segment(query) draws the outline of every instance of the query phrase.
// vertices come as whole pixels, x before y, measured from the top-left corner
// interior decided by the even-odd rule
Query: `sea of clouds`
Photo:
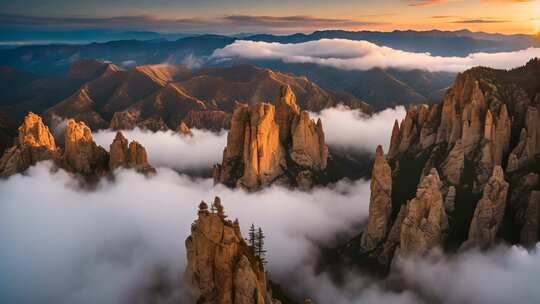
[[[191,172],[211,169],[213,165],[221,162],[223,150],[226,145],[227,132],[223,131],[218,133],[202,130],[192,129],[193,136],[182,136],[173,131],[163,131],[153,132],[136,128],[135,130],[121,131],[128,140],[136,140],[146,148],[151,164],[156,167],[167,167],[182,172]],[[387,152],[394,120],[401,121],[405,116],[406,112],[404,107],[390,108],[370,116],[366,115],[359,110],[352,110],[343,106],[326,109],[317,114],[311,113],[313,119],[321,118],[327,144],[332,147],[361,152],[373,153],[378,145],[382,145]],[[106,130],[100,130],[93,134],[95,142],[108,150],[111,143],[116,135],[116,131]]]
[[[311,63],[348,70],[368,70],[374,68],[422,69],[432,71],[460,72],[476,66],[486,66],[496,68],[507,69],[522,66],[533,57],[540,57],[540,48],[532,48],[511,52],[487,53],[472,53],[464,57],[451,57],[435,56],[428,53],[421,53],[409,52],[378,45],[367,41],[359,41],[343,39],[322,39],[320,40],[291,44],[238,40],[233,43],[215,51],[210,58],[214,60],[226,60],[234,58],[241,58],[257,60],[280,60],[287,63]]]
[[[146,177],[129,170],[117,170],[114,179],[104,179],[92,190],[82,189],[78,181],[64,171],[51,172],[51,163],[43,162],[18,175],[0,181],[0,303],[146,303],[145,297],[158,281],[165,280],[172,291],[161,296],[160,303],[192,303],[184,294],[183,274],[186,264],[185,241],[201,200],[209,201],[219,195],[230,218],[238,218],[244,235],[252,222],[265,231],[269,275],[290,293],[301,298],[309,296],[317,303],[351,304],[368,303],[540,303],[540,289],[536,287],[540,264],[539,250],[527,251],[518,247],[499,247],[487,252],[470,252],[450,257],[435,252],[424,259],[398,259],[388,279],[375,279],[358,272],[347,273],[343,284],[335,284],[327,273],[316,273],[315,268],[319,245],[334,245],[337,235],[356,236],[368,217],[370,189],[368,180],[342,181],[334,185],[305,192],[276,186],[254,193],[213,185],[212,179],[194,178],[177,172],[208,168],[220,161],[226,133],[213,133],[195,130],[192,138],[169,132],[151,132],[136,130],[125,132],[126,137],[137,140],[146,145],[151,163],[159,169],[155,176]],[[370,151],[378,144],[387,145],[393,121],[404,117],[404,108],[386,110],[369,118],[344,107],[319,112],[330,145]],[[94,134],[95,140],[107,148],[116,132],[100,131]]]

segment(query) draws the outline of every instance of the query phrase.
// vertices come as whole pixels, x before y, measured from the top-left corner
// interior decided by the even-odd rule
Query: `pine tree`
[[[265,236],[262,230],[263,229],[259,227],[257,232],[255,235],[255,247],[254,245],[255,251],[255,255],[264,266],[267,262],[265,258],[266,254],[266,250],[264,248],[264,242]]]
[[[248,245],[252,251],[253,255],[254,253],[255,255],[256,232],[257,234],[256,228],[255,230],[255,226],[252,222],[252,224],[249,230],[248,237]]]

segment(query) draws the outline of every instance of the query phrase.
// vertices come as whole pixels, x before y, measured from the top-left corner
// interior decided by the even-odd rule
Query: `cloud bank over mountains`
[[[429,53],[414,53],[377,45],[367,41],[358,41],[343,39],[321,39],[321,40],[292,44],[262,42],[239,40],[221,49],[215,50],[211,58],[217,60],[227,60],[239,58],[255,60],[280,60],[286,63],[310,63],[347,70],[368,70],[374,68],[394,68],[407,70],[416,69],[435,71],[460,72],[476,66],[484,66],[502,69],[508,69],[521,66],[534,57],[540,57],[540,48],[532,48],[511,52],[487,53],[472,53],[465,57],[452,57],[434,56]]]
[[[51,173],[49,163],[40,163],[24,175],[17,175],[0,182],[0,241],[3,245],[0,254],[0,303],[130,303],[155,295],[150,292],[158,279],[167,281],[170,291],[162,295],[162,303],[190,303],[183,296],[182,276],[186,263],[184,241],[196,216],[197,206],[201,199],[208,201],[219,194],[229,217],[239,219],[245,237],[251,222],[262,227],[267,237],[269,276],[298,297],[310,296],[317,303],[355,304],[360,303],[472,303],[540,302],[540,291],[536,286],[536,277],[540,267],[539,248],[530,252],[517,247],[500,247],[488,252],[469,252],[458,256],[448,257],[435,253],[425,259],[399,259],[388,280],[375,279],[354,271],[346,274],[344,284],[335,284],[327,273],[317,273],[314,267],[317,255],[317,245],[333,243],[335,235],[342,233],[352,236],[360,232],[359,224],[367,218],[369,198],[369,183],[365,181],[339,183],[331,188],[317,188],[310,193],[273,187],[254,194],[213,185],[211,179],[191,179],[167,169],[159,169],[156,176],[148,178],[129,170],[119,170],[114,181],[104,179],[95,190],[80,189],[73,178],[63,171]]]

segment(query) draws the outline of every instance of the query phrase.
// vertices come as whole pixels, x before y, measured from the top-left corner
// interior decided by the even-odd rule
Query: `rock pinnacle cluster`
[[[255,190],[276,183],[308,189],[322,179],[327,166],[328,154],[328,149],[325,143],[323,128],[320,119],[316,122],[311,119],[308,112],[302,111],[296,103],[295,96],[290,87],[286,86],[281,89],[280,97],[275,106],[267,103],[260,103],[249,106],[238,103],[232,117],[231,126],[227,139],[227,145],[224,150],[222,163],[214,167],[214,181],[232,187],[241,187],[251,190]]]

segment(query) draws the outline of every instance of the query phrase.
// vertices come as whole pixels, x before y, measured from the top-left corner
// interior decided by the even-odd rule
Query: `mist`
[[[341,105],[340,107],[325,109],[318,114],[312,113],[312,117],[316,118],[320,118],[323,123],[323,127],[327,144],[333,147],[359,151],[364,152],[374,153],[377,145],[382,145],[385,151],[388,151],[393,124],[396,119],[400,121],[405,118],[406,112],[404,107],[389,108],[369,116],[366,115],[359,110],[352,110]]]
[[[197,170],[211,169],[214,164],[221,162],[223,150],[226,145],[226,141],[227,133],[224,131],[217,133],[209,131],[194,129],[192,130],[193,136],[185,136],[173,131],[162,131],[154,132],[135,128],[137,129],[121,131],[122,133],[129,141],[136,140],[146,148],[150,163],[156,167],[168,167],[183,172]],[[114,139],[116,132],[109,130],[99,130],[93,134],[95,142],[108,150],[110,145]]]
[[[251,222],[261,227],[267,236],[268,270],[274,278],[286,278],[289,270],[301,264],[315,249],[315,242],[331,242],[337,233],[356,233],[354,227],[366,219],[369,199],[369,184],[365,181],[339,183],[333,187],[304,192],[273,187],[258,193],[247,193],[242,190],[233,190],[219,186],[214,187],[211,179],[192,179],[168,169],[159,169],[156,176],[148,178],[129,170],[118,170],[114,181],[104,179],[93,192],[79,189],[76,181],[62,170],[52,174],[49,163],[41,163],[27,171],[27,175],[16,175],[0,183],[1,200],[0,207],[0,283],[0,303],[126,303],[151,286],[154,269],[166,269],[169,278],[181,278],[186,262],[184,241],[196,216],[198,203],[203,199],[209,201],[216,195],[221,197],[226,213],[232,218],[239,218],[244,237]],[[175,287],[182,288],[181,279],[177,279]]]
[[[487,53],[472,53],[465,57],[452,57],[434,56],[429,53],[414,53],[377,45],[367,41],[359,41],[343,39],[321,39],[321,40],[292,44],[287,44],[239,40],[221,49],[215,50],[211,58],[217,60],[225,60],[235,58],[274,60],[280,60],[286,63],[312,63],[347,70],[368,70],[374,68],[394,68],[407,70],[416,69],[435,71],[460,72],[476,66],[485,66],[494,68],[507,69],[521,66],[528,62],[531,58],[540,57],[540,48],[532,48],[511,52]]]
[[[132,130],[122,130],[123,135],[130,141],[135,140],[142,144],[146,149],[150,163],[155,167],[165,167],[186,173],[197,171],[210,170],[213,165],[221,162],[227,139],[227,131],[217,133],[204,130],[192,129],[193,136],[185,136],[173,131],[163,131],[153,132],[136,128]],[[351,109],[343,106],[323,110],[319,113],[310,113],[313,119],[321,118],[327,144],[332,147],[345,150],[366,153],[373,153],[378,145],[382,145],[387,152],[394,119],[401,121],[405,116],[406,112],[404,107],[390,108],[372,115],[368,116],[358,110]],[[116,135],[116,131],[108,130],[99,130],[93,134],[95,142],[108,150],[111,143]]]
[[[367,219],[369,199],[369,185],[367,181],[341,182],[330,188],[319,188],[306,192],[273,187],[254,194],[212,185],[211,179],[193,179],[162,167],[155,176],[148,178],[129,170],[118,170],[114,180],[103,179],[93,191],[80,189],[76,180],[63,171],[50,172],[51,163],[43,162],[32,168],[24,175],[16,175],[0,182],[0,243],[0,303],[132,303],[153,286],[159,278],[165,277],[173,290],[161,303],[190,303],[182,298],[182,277],[186,264],[184,241],[188,235],[201,198],[209,202],[215,195],[220,196],[230,219],[238,218],[244,235],[251,223],[263,228],[267,237],[268,265],[269,276],[299,298],[309,296],[317,303],[355,304],[360,303],[528,303],[540,301],[540,291],[536,286],[537,275],[540,270],[540,255],[537,249],[530,252],[518,247],[500,247],[488,252],[467,252],[461,255],[448,257],[436,252],[425,258],[397,259],[389,280],[399,282],[399,288],[389,288],[389,282],[352,271],[345,276],[344,284],[336,285],[326,273],[316,273],[314,269],[319,244],[333,244],[338,233],[353,236],[359,233],[358,225]]]

